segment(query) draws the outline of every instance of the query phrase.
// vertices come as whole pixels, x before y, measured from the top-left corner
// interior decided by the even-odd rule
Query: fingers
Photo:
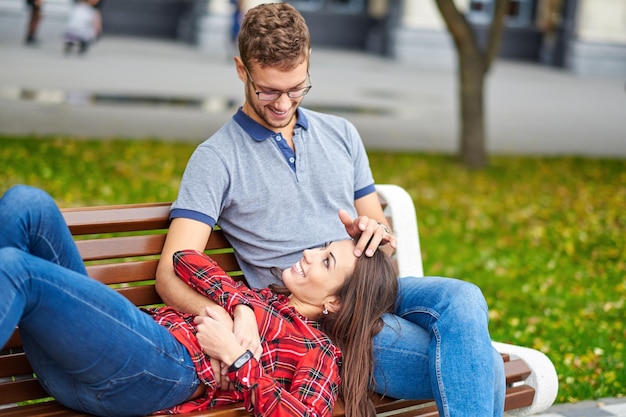
[[[341,209],[338,213],[340,219],[345,226],[348,226],[352,224],[352,218],[346,210]]]
[[[360,236],[361,232],[362,232],[359,226],[358,218],[354,220],[349,213],[345,210],[339,210],[338,214],[340,219],[344,226],[347,232],[352,238],[356,238]]]
[[[212,358],[210,360],[211,368],[212,368],[216,385],[222,390],[227,390],[230,382],[226,374],[223,373],[223,369],[224,367],[223,363],[216,359]]]
[[[371,257],[380,246],[389,244],[393,250],[396,248],[396,238],[385,225],[372,218],[365,216],[361,216],[353,219],[346,210],[339,210],[338,215],[346,230],[352,238],[357,239],[357,243],[354,252],[355,256],[360,257],[364,252],[367,257]]]
[[[386,226],[373,219],[363,216],[358,218],[359,227],[362,231],[354,251],[355,256],[361,256],[364,252],[366,256],[371,257],[380,246],[390,243],[394,249],[396,244],[396,239]]]

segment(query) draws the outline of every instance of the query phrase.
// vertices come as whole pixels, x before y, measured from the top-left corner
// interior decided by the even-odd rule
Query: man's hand
[[[232,330],[234,325],[233,319],[223,307],[215,303],[211,304],[206,304],[197,316],[209,316],[216,320],[220,322],[225,326]]]
[[[359,258],[365,249],[365,256],[372,256],[379,246],[389,244],[392,252],[396,247],[396,237],[386,231],[387,225],[385,224],[381,225],[377,220],[364,216],[360,216],[353,220],[346,210],[339,210],[339,217],[344,225],[347,232],[353,239],[358,239],[354,254]]]

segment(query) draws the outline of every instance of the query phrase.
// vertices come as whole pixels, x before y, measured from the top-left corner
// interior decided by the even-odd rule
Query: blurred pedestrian
[[[280,3],[284,0],[231,0],[231,4],[235,5],[234,6],[233,13],[233,19],[231,29],[231,39],[234,45],[236,44],[238,35],[241,25],[241,23],[247,11],[261,4],[268,3]]]
[[[95,7],[100,0],[81,0],[75,4],[70,14],[64,36],[65,47],[64,50],[66,54],[70,54],[75,44],[78,46],[78,53],[82,54],[86,53],[89,47],[97,38],[101,32],[101,14]]]
[[[27,32],[25,40],[25,44],[31,46],[36,46],[38,42],[36,35],[41,20],[42,14],[42,5],[44,0],[26,0],[26,4],[29,9],[29,19],[27,27]]]

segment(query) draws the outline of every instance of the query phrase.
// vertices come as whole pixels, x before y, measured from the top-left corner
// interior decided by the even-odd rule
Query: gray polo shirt
[[[219,224],[235,251],[247,281],[253,287],[261,288],[280,281],[270,271],[271,267],[288,268],[301,257],[304,249],[320,246],[329,241],[349,238],[337,214],[340,209],[345,209],[355,217],[354,201],[375,191],[374,182],[365,150],[358,132],[352,124],[342,118],[299,108],[293,139],[295,154],[281,135],[267,129],[244,114],[241,109],[216,133],[197,147],[190,159],[183,176],[178,196],[171,209],[171,218],[181,217],[194,219],[212,226]]]

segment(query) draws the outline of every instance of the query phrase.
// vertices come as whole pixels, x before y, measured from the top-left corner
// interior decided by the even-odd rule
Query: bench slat
[[[408,408],[409,409],[403,409],[397,410],[400,412],[393,412],[392,416],[397,417],[414,417],[418,416],[423,417],[440,417],[436,407],[436,404],[431,402],[432,403],[423,404]]]
[[[24,375],[32,373],[32,369],[30,364],[24,352],[20,352],[18,353],[11,353],[3,355],[0,355],[0,378],[4,378],[19,375]]]
[[[29,378],[29,379],[0,383],[0,404],[6,404],[15,403],[32,399],[37,399],[49,397],[49,396],[36,379]]]
[[[35,404],[4,410],[0,410],[0,415],[3,417],[78,417],[91,417],[91,415],[71,410],[67,408],[55,401],[50,401],[48,402]]]
[[[81,208],[68,208],[63,210],[63,215],[73,235],[124,232],[146,230],[167,229],[169,224],[169,213],[170,203],[154,203],[150,204],[140,204],[118,205]]]
[[[394,417],[401,414],[396,414],[399,410],[406,409],[419,410],[425,409],[434,404],[432,400],[399,400],[375,395],[373,398],[374,403],[376,407],[377,413],[389,413],[393,412]]]
[[[505,411],[517,409],[528,406],[532,404],[535,394],[535,390],[531,387],[527,385],[521,385],[523,386],[512,387],[508,388],[505,400]]]
[[[75,242],[84,261],[89,261],[111,259],[146,256],[152,256],[161,252],[165,239],[165,234],[157,234],[159,235],[114,237],[105,239],[96,239],[82,240]]]
[[[21,348],[22,346],[21,335],[20,337],[19,332],[15,331],[14,332],[9,339],[2,349],[10,349]]]
[[[525,380],[531,373],[530,369],[527,364],[523,361],[519,359],[505,361],[504,365],[505,369],[506,383],[508,385]]]
[[[154,280],[158,263],[157,259],[142,261],[133,261],[118,263],[91,265],[87,265],[87,272],[89,276],[107,285],[116,284],[129,283]],[[212,254],[211,257],[227,272],[240,272],[234,253],[222,253],[218,254]]]
[[[138,306],[146,306],[158,304],[162,304],[162,301],[153,285],[148,286],[128,287],[116,289],[117,291],[127,298],[130,301],[134,304]]]
[[[209,410],[206,410],[189,413],[184,415],[186,417],[248,417],[251,415],[243,407],[242,405],[230,405],[232,406],[227,406]]]
[[[158,262],[158,260],[148,260],[146,261],[137,261],[120,263],[92,265],[87,266],[87,272],[89,276],[107,285],[154,280]]]

